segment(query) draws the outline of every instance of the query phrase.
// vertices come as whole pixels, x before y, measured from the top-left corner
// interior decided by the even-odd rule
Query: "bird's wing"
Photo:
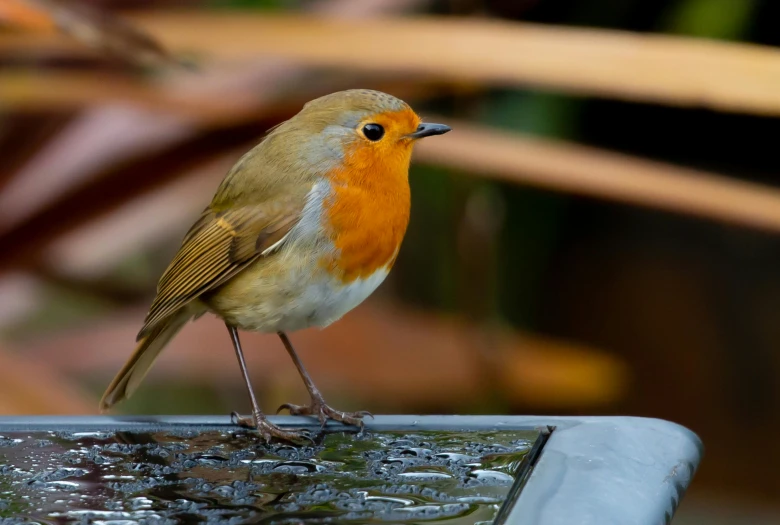
[[[138,335],[138,340],[150,332],[158,323],[198,297],[224,283],[258,258],[272,255],[282,243],[287,235],[300,218],[305,201],[304,196],[290,196],[269,202],[219,211],[207,208],[185,237],[180,249],[160,279],[156,297],[148,313],[143,327]]]

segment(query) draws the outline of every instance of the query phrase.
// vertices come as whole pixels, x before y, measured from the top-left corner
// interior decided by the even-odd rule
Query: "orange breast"
[[[384,267],[390,268],[394,262],[407,228],[410,211],[410,191],[408,181],[408,172],[412,145],[395,143],[391,149],[357,148],[349,153],[345,168],[340,169],[333,173],[331,179],[333,194],[324,204],[326,227],[338,251],[336,255],[321,262],[346,283],[372,275],[377,270]]]

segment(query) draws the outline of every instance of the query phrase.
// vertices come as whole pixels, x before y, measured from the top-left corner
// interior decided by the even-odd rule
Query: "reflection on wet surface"
[[[363,435],[330,433],[317,446],[299,447],[263,444],[252,433],[221,431],[105,433],[7,432],[0,434],[0,524],[31,523],[177,524],[182,523],[232,524],[247,523],[419,523],[434,521],[459,525],[493,521],[539,432],[532,431],[426,432],[367,432]]]

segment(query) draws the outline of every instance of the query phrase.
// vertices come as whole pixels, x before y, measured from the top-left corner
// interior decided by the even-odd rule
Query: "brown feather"
[[[157,295],[148,313],[143,327],[138,334],[138,341],[149,334],[157,324],[203,294],[214,289],[235,275],[258,258],[269,248],[284,238],[298,221],[306,199],[299,194],[276,200],[270,203],[247,206],[216,212],[209,207],[187,234],[179,251],[159,281]]]
[[[167,318],[162,322],[157,324],[148,334],[140,340],[134,352],[109,385],[100,402],[100,411],[105,411],[115,404],[130,397],[147,374],[153,364],[167,344],[191,318],[201,316],[205,311],[205,306],[201,304],[193,304],[185,308],[178,310],[176,314]]]

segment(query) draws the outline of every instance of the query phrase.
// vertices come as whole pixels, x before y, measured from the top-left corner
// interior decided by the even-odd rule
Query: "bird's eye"
[[[373,141],[378,141],[384,136],[385,130],[380,124],[370,123],[365,125],[362,129],[364,135],[368,140]]]

